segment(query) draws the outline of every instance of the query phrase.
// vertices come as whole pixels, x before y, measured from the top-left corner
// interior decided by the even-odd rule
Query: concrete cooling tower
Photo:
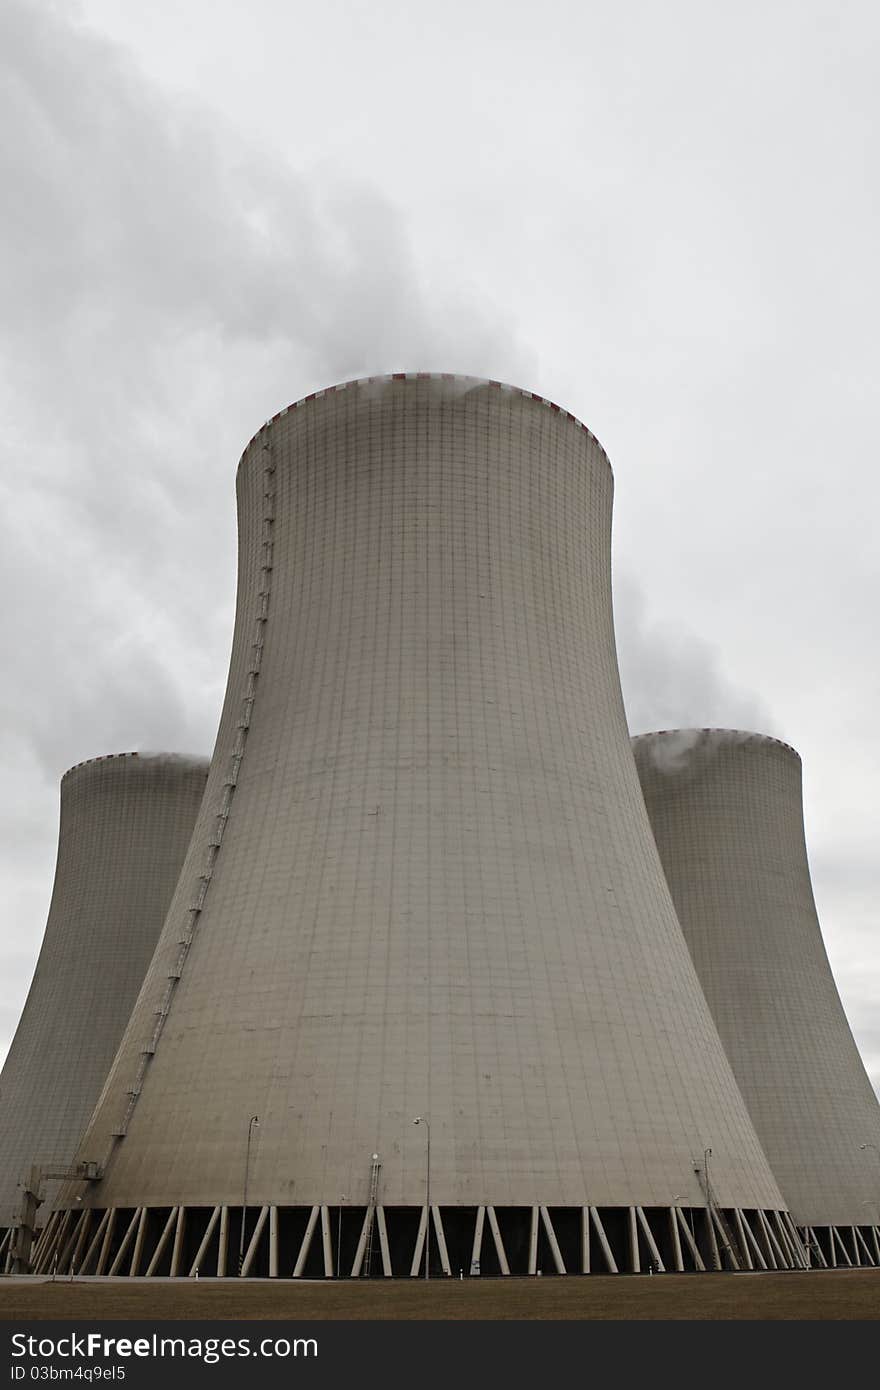
[[[707,999],[755,1127],[793,1217],[805,1232],[815,1264],[880,1264],[880,1108],[852,1037],[827,959],[813,897],[804,836],[800,758],[792,748],[772,738],[732,731],[686,730],[642,735],[632,743],[653,831],[674,902]]]
[[[546,400],[496,383],[439,376],[394,376],[323,390],[276,415],[245,449],[238,472],[240,550],[238,600],[228,688],[205,800],[156,955],[79,1155],[97,1175],[67,1190],[41,1257],[82,1273],[330,1275],[441,1273],[618,1270],[799,1262],[798,1242],[704,1001],[663,877],[632,760],[617,671],[610,596],[611,469],[600,445],[578,421]]]
[[[103,1086],[157,942],[190,839],[206,783],[208,761],[171,756],[128,753],[94,759],[72,768],[61,780],[60,828],[55,881],[43,943],[23,1013],[0,1077],[0,1224],[3,1228],[1,1266],[11,1261],[11,1230],[22,1208],[22,1182],[34,1167],[63,1172],[73,1162],[77,1146]],[[58,1184],[41,1183],[50,1198]]]

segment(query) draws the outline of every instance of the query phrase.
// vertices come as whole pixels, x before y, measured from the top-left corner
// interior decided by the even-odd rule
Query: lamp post
[[[425,1243],[425,1280],[430,1278],[429,1267],[430,1223],[431,1217],[430,1192],[430,1124],[426,1116],[417,1116],[413,1121],[414,1125],[425,1124],[427,1138],[426,1157],[426,1220]]]
[[[688,1221],[690,1229],[692,1242],[696,1245],[694,1223],[693,1206],[689,1205],[687,1209]],[[686,1199],[680,1194],[674,1194],[671,1201],[677,1206],[679,1211],[681,1211],[680,1203]]]
[[[253,1128],[259,1126],[259,1118],[255,1115],[250,1118],[248,1126],[245,1170],[244,1175],[242,1214],[239,1249],[238,1272],[241,1277],[244,1261],[245,1230],[248,1192],[249,1170]]]
[[[346,1200],[346,1194],[341,1194],[338,1221],[337,1246],[337,1277],[342,1278],[341,1262],[342,1228],[343,1206]]]
[[[709,1171],[709,1159],[712,1155],[712,1147],[706,1147],[703,1152],[703,1161],[707,1209],[707,1222],[708,1226],[707,1235],[710,1247],[715,1257],[714,1262],[716,1268],[723,1268],[720,1251],[716,1254],[716,1243],[714,1238],[713,1221],[713,1207]]]
[[[867,1153],[867,1150],[872,1149],[878,1157],[878,1163],[880,1163],[880,1148],[875,1144],[870,1142],[860,1143],[860,1150],[861,1150]]]

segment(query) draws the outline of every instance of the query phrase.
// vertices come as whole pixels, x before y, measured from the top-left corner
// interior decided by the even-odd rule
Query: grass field
[[[880,1270],[840,1270],[831,1272],[603,1277],[526,1278],[376,1282],[192,1280],[188,1281],[84,1279],[80,1280],[0,1279],[0,1320],[53,1319],[358,1319],[589,1319],[632,1320],[679,1319],[835,1320],[880,1318]]]

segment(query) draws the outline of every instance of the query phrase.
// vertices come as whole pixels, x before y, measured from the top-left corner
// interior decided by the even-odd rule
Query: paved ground
[[[794,1273],[538,1278],[368,1282],[193,1280],[85,1280],[0,1279],[0,1320],[45,1319],[361,1319],[721,1319],[802,1320],[880,1319],[880,1270],[843,1270],[826,1272]]]

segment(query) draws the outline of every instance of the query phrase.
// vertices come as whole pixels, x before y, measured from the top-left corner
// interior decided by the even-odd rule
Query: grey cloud
[[[650,617],[643,590],[631,577],[615,574],[614,597],[618,652],[622,683],[630,729],[633,734],[664,729],[715,728],[744,730],[774,734],[773,716],[756,697],[735,686],[724,670],[719,648],[671,620],[659,621]]]
[[[814,879],[835,894],[852,894],[858,897],[868,890],[880,916],[880,856],[876,840],[867,839],[863,841],[846,839],[846,842],[828,842],[810,855]]]
[[[11,383],[12,434],[5,461],[9,505],[3,580],[19,599],[7,616],[9,645],[20,653],[34,694],[25,722],[45,770],[109,744],[168,743],[176,732],[206,744],[186,706],[193,660],[223,671],[235,570],[231,478],[239,448],[263,417],[303,391],[346,375],[451,357],[462,338],[476,368],[485,370],[500,360],[519,376],[518,350],[509,326],[472,305],[446,304],[441,315],[425,302],[400,214],[370,187],[340,182],[312,186],[245,147],[228,131],[212,130],[198,111],[162,100],[115,47],[66,24],[57,14],[13,3],[4,9],[3,49],[8,76],[1,119],[20,139],[5,143],[4,187],[15,216],[6,225],[3,354]],[[210,729],[217,697],[216,682],[199,712]]]

